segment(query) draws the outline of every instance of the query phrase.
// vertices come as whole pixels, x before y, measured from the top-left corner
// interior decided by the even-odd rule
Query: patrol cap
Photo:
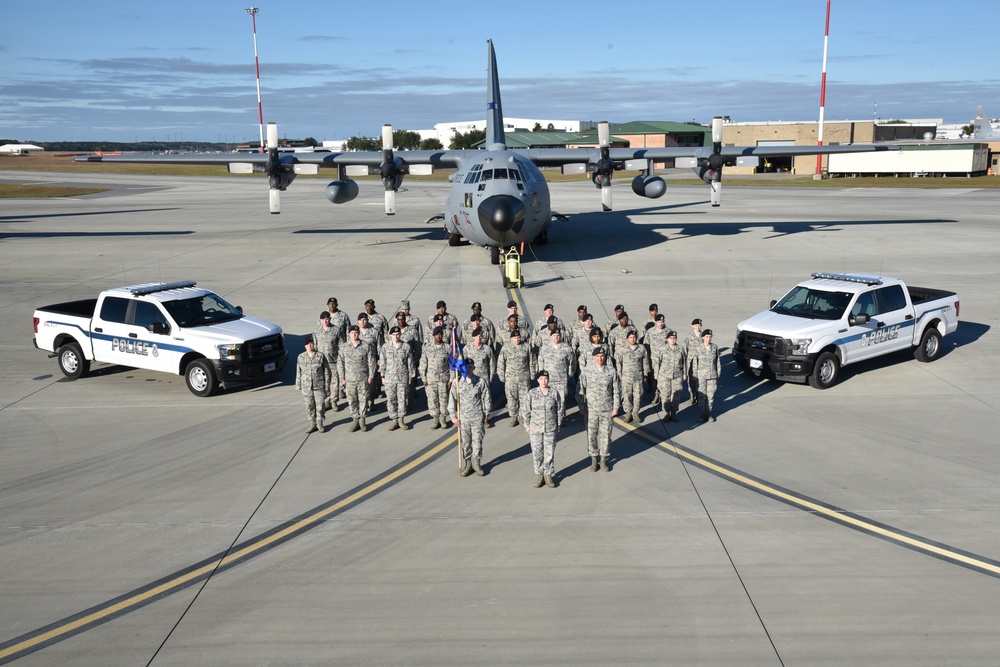
[[[477,302],[472,303],[471,308],[472,309],[481,308],[481,303],[477,301]]]
[[[517,306],[516,301],[512,300],[509,300],[507,304],[507,307],[510,308],[514,308]]]
[[[432,335],[443,335],[443,328],[440,326],[438,326],[433,329]]]
[[[349,332],[351,331],[355,331],[360,332],[360,327],[357,325],[351,325],[348,330]]]
[[[710,336],[714,334],[713,333],[711,329],[704,329],[702,332],[702,337],[706,336]]]
[[[702,320],[698,318],[696,318],[692,320],[691,324],[692,326],[697,324],[698,325],[702,324]]]
[[[323,310],[319,315],[319,319],[330,319],[331,315],[329,311]]]
[[[655,303],[651,303],[648,308],[649,311],[654,311],[658,310],[658,305]]]
[[[547,317],[547,324],[557,324],[558,322],[558,317],[557,319],[554,315]],[[551,306],[547,306],[546,309],[551,308]]]
[[[663,314],[657,314],[655,318],[655,321],[660,322],[664,321],[664,317]]]
[[[393,326],[389,331],[390,335],[393,334],[401,333],[401,329],[397,326]]]
[[[537,371],[535,379],[537,380],[538,378],[543,377],[543,376],[547,378],[549,377],[549,372],[544,369]]]
[[[309,344],[314,343],[313,335],[309,334],[311,335],[306,335],[304,338],[303,344],[305,345]]]
[[[441,300],[439,300],[436,304],[436,308],[445,308],[447,307],[445,301]]]
[[[403,299],[405,300],[401,300],[400,307],[402,309],[410,310],[410,305],[409,300]]]
[[[472,331],[472,335],[473,337],[482,335],[482,329],[477,327],[477,328],[473,329]]]
[[[360,312],[357,318],[359,320],[364,319],[368,320],[368,314],[365,312]]]
[[[364,305],[370,305],[375,306],[375,302],[373,299],[369,298],[364,303]]]
[[[672,330],[668,332],[667,337],[668,338],[674,337],[675,338],[678,336],[677,332],[673,330]]]
[[[553,305],[549,303],[544,306],[543,310],[554,310],[554,306]]]

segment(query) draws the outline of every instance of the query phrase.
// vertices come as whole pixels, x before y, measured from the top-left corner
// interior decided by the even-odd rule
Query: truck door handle
[[[95,326],[94,331],[99,333],[103,332],[103,328],[97,327],[96,328]]]
[[[137,338],[138,336],[138,334],[134,333],[129,333],[129,337],[133,338]]]
[[[906,315],[905,319],[907,320],[911,320],[915,318],[914,317],[913,315]]]
[[[877,328],[881,328],[885,326],[885,323],[880,321],[881,322],[877,322],[876,325]]]

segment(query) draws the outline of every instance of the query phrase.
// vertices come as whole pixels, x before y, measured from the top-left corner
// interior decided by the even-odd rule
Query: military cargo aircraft
[[[383,151],[344,152],[279,152],[277,124],[267,124],[267,154],[222,154],[82,156],[77,161],[202,164],[227,164],[231,173],[266,173],[269,179],[270,213],[280,213],[280,195],[299,174],[317,174],[320,168],[336,168],[339,176],[326,187],[326,197],[334,204],[348,203],[358,196],[358,184],[349,177],[361,174],[380,175],[385,189],[385,213],[392,216],[396,211],[395,196],[407,174],[429,173],[435,168],[456,168],[442,218],[451,245],[458,245],[463,237],[475,245],[490,248],[492,264],[500,263],[500,248],[528,242],[546,243],[552,214],[549,190],[539,167],[561,167],[564,173],[589,173],[600,191],[603,210],[612,210],[611,177],[616,170],[640,171],[630,184],[636,195],[656,199],[666,192],[666,182],[654,172],[654,162],[675,159],[675,166],[689,167],[711,187],[711,206],[721,205],[721,179],[724,166],[755,166],[761,158],[785,156],[892,150],[889,146],[868,145],[723,147],[722,142],[722,117],[712,119],[712,147],[612,148],[608,122],[598,123],[598,148],[534,149],[509,149],[505,143],[503,114],[493,41],[487,40],[488,52],[486,141],[484,150],[431,150],[393,151],[391,125],[382,127]]]

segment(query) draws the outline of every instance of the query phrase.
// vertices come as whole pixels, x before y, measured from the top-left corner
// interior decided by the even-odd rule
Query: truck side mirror
[[[151,333],[156,334],[164,335],[169,334],[169,326],[162,322],[152,322],[147,328]]]
[[[770,302],[769,308],[773,308],[776,305],[777,301],[777,300],[772,299]]]
[[[236,308],[240,313],[241,315],[244,312],[242,306],[237,305]]]
[[[870,323],[870,316],[866,314],[859,314],[850,318],[849,323],[852,326],[862,325]]]

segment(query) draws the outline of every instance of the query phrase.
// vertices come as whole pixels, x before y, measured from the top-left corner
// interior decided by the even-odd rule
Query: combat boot
[[[336,412],[342,411],[343,407],[338,401],[332,401],[332,407],[331,409]]]
[[[399,428],[403,430],[409,430],[410,428],[405,422],[403,418],[401,416],[398,421]]]
[[[359,422],[358,420],[354,420],[349,430],[350,432],[354,432],[359,430]]]
[[[400,426],[398,422],[398,421],[393,420],[395,421],[391,421],[390,425],[388,426],[388,430],[393,431],[397,430]]]
[[[600,460],[600,469],[603,471],[607,472],[610,470],[608,465],[607,462],[607,457],[603,456],[602,456]]]
[[[542,474],[538,474],[535,480],[533,485],[535,488],[539,488],[543,486],[545,483],[544,478]]]
[[[472,472],[473,468],[472,467],[472,462],[463,460],[463,466],[460,471],[460,476],[465,477],[469,476]]]
[[[590,470],[596,472],[599,468],[598,459],[596,456],[592,456],[591,459],[591,463]]]
[[[491,428],[492,428],[492,424],[490,423],[488,419],[484,421],[484,428],[488,429]]]
[[[367,427],[365,420],[362,418],[360,421],[360,430],[364,432],[368,430]]]
[[[546,486],[550,488],[555,488],[556,486],[553,478],[550,474],[546,474],[543,479]]]
[[[484,476],[485,472],[481,466],[480,459],[476,458],[478,459],[473,459],[472,463],[472,467],[475,472],[477,476]]]
[[[642,418],[637,410],[633,415],[633,420],[637,423],[642,423]]]
[[[623,418],[624,423],[628,423],[632,422],[633,418],[632,413],[626,413]]]
[[[449,428],[449,425],[447,421],[446,417],[442,416],[441,418],[440,416],[440,424],[442,428]]]
[[[441,428],[441,424],[438,417],[432,417],[432,424],[431,429],[437,429]]]
[[[324,403],[324,406],[323,406],[325,410],[329,410],[332,409],[332,406],[330,398],[327,398]]]
[[[518,424],[518,419],[515,417],[510,420],[509,425],[511,427],[516,427]]]
[[[313,433],[318,431],[318,430],[315,424],[310,424],[310,426],[306,431],[307,434]]]

